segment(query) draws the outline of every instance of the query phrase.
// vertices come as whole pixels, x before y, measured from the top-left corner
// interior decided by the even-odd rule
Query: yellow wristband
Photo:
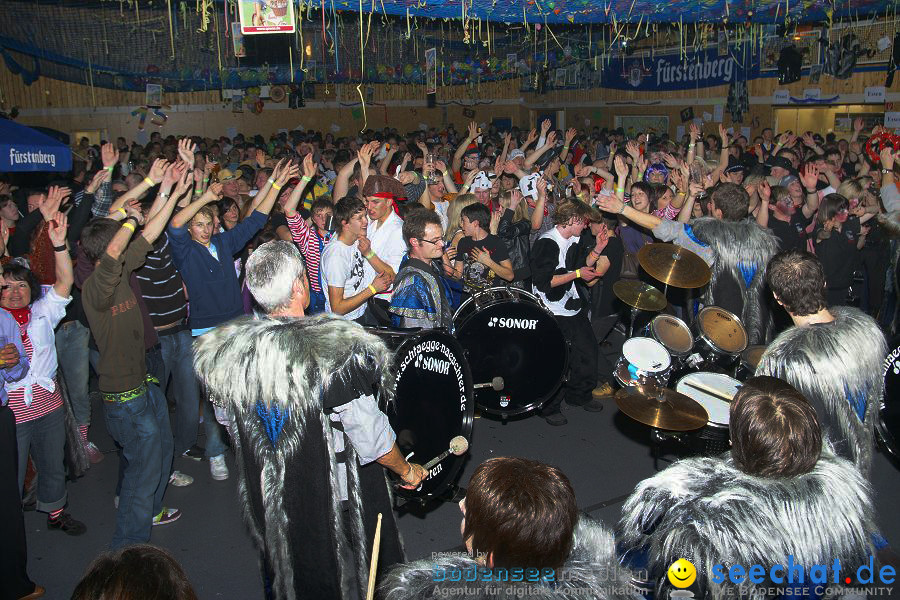
[[[372,292],[373,295],[377,295],[378,293],[376,289],[372,284],[368,285],[368,289]]]
[[[134,225],[130,222],[128,221],[124,221],[121,227],[126,228],[127,228],[133,233],[134,233],[136,229]]]
[[[282,188],[283,187],[279,185],[274,183],[270,186],[277,191],[281,190]]]
[[[127,212],[123,207],[119,207],[115,212],[122,212],[120,213],[124,216],[122,217],[125,218],[127,217]]]
[[[576,269],[575,273],[576,275],[576,279],[581,277],[580,269]]]
[[[143,178],[143,182],[147,184],[148,186],[152,187],[156,185],[154,181],[148,177]]]

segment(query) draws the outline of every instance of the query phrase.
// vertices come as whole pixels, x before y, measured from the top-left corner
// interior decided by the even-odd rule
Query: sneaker
[[[562,426],[567,424],[567,419],[561,412],[557,412],[544,416],[545,420],[549,425],[554,426]]]
[[[582,407],[585,411],[592,412],[601,412],[604,408],[604,402],[599,398],[592,398],[591,400],[582,405]]]
[[[182,454],[182,457],[190,459],[196,461],[200,461],[204,458],[205,452],[203,448],[201,448],[195,444],[189,449]]]
[[[225,462],[224,454],[220,454],[220,455],[210,458],[210,470],[212,478],[219,481],[228,479],[229,475],[229,471]]]
[[[83,535],[86,531],[86,526],[81,522],[74,519],[66,512],[62,512],[57,519],[51,519],[48,515],[47,524],[48,530],[60,530],[71,536]]]
[[[102,461],[106,457],[93,442],[86,442],[84,445],[84,449],[91,464],[96,464]]]
[[[170,475],[169,484],[176,487],[185,487],[191,485],[194,481],[193,477],[176,470]]]
[[[592,394],[594,398],[601,399],[610,397],[614,395],[614,391],[610,383],[603,383],[593,390]]]
[[[152,524],[153,526],[164,525],[171,523],[179,519],[182,513],[179,509],[163,507],[163,508],[159,514],[153,517]]]

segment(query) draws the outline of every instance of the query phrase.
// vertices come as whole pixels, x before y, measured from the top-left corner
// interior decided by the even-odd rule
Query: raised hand
[[[223,195],[223,184],[220,182],[211,183],[201,198],[203,200],[207,203],[221,199]]]
[[[692,142],[696,142],[700,138],[701,132],[699,127],[695,123],[691,123],[689,127],[690,139]]]
[[[313,157],[312,153],[306,155],[303,159],[303,174],[307,177],[312,178],[316,175],[317,169],[317,165],[313,161]]]
[[[101,146],[101,161],[104,168],[112,167],[119,161],[119,152],[113,143],[106,143]]]
[[[195,161],[196,144],[189,138],[182,138],[178,143],[178,155],[191,170],[194,167]]]
[[[548,130],[550,129],[551,123],[549,119],[544,119],[541,123],[540,128],[542,136],[545,136]]]
[[[66,243],[66,236],[68,228],[68,223],[66,215],[58,211],[51,221],[48,222],[48,236],[53,246],[64,246]]]
[[[533,143],[534,141],[538,139],[537,131],[536,130],[532,128],[529,132],[526,137],[526,145]]]
[[[569,146],[577,134],[576,128],[569,128],[566,132],[564,137],[564,141],[565,145]]]
[[[721,138],[723,148],[729,144],[729,135],[726,129],[723,124],[719,124],[718,129],[720,138]]]
[[[621,214],[624,208],[624,204],[618,197],[611,195],[598,195],[597,199],[596,206],[602,210],[610,213]]]
[[[640,154],[640,147],[637,141],[633,140],[629,140],[626,144],[626,153],[634,159],[636,159]]]
[[[288,161],[285,165],[283,165],[281,170],[275,179],[278,186],[281,187],[288,181],[298,176],[300,171],[300,167],[292,161]]]
[[[548,184],[547,180],[543,177],[541,177],[535,182],[535,187],[538,193],[538,198],[542,198],[546,197],[547,188]]]
[[[435,160],[433,164],[435,171],[440,173],[443,175],[447,170],[447,166],[443,161],[439,160]],[[477,169],[472,171],[477,174]]]
[[[95,194],[101,184],[110,179],[110,172],[106,169],[102,169],[97,171],[85,189],[85,193],[90,194]]]
[[[471,142],[477,137],[478,133],[478,127],[476,122],[473,121],[468,124],[468,132],[467,139]]]
[[[168,162],[164,159],[155,159],[151,167],[147,178],[152,180],[154,184],[158,184],[162,182]]]
[[[625,180],[628,174],[629,168],[624,159],[620,156],[616,156],[614,160],[614,168],[618,178],[620,185],[624,185]]]
[[[757,187],[757,191],[761,201],[769,203],[771,196],[771,187],[765,179],[762,179]]]
[[[39,202],[38,207],[45,221],[51,221],[58,211],[63,200],[71,195],[71,189],[66,187],[51,186],[48,191],[47,195]]]
[[[552,131],[546,135],[546,144],[552,146],[556,143],[557,135],[555,131]]]
[[[143,213],[142,213],[140,205],[137,199],[132,199],[125,203],[124,207],[123,207],[129,217],[133,217],[139,225],[142,225],[144,221]]]
[[[858,117],[854,120],[853,124],[853,128],[855,132],[861,132],[864,128],[864,122],[862,118]]]
[[[807,191],[816,189],[819,175],[819,168],[813,163],[807,163],[800,172],[800,181],[806,189]]]
[[[175,191],[176,197],[181,197],[192,188],[194,183],[191,170],[187,168],[187,165],[184,165],[181,178],[176,182]]]

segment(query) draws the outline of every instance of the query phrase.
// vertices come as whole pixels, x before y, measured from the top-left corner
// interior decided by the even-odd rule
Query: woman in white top
[[[57,379],[57,359],[53,331],[64,316],[74,278],[72,263],[66,241],[67,217],[58,212],[47,228],[54,249],[56,283],[44,292],[31,270],[19,264],[6,264],[0,305],[13,316],[19,326],[22,342],[31,366],[25,377],[18,381],[6,384],[10,410],[15,414],[17,431],[19,491],[23,486],[29,452],[34,460],[38,471],[37,510],[48,513],[48,529],[60,530],[70,535],[80,535],[86,531],[86,527],[63,510],[67,501],[64,466],[65,426],[63,400]]]

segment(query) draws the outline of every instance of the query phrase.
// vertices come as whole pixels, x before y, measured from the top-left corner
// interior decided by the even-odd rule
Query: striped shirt
[[[30,406],[26,406],[24,388],[9,390],[8,395],[9,399],[8,406],[13,412],[17,424],[34,420],[44,416],[62,407],[63,402],[58,383],[54,377],[55,389],[52,393],[36,383],[32,386],[33,397]],[[26,355],[30,363],[33,353],[33,345],[27,333],[27,324],[19,326]]]
[[[163,232],[147,255],[144,265],[135,272],[149,315],[154,327],[162,327],[187,320],[187,302],[182,279],[173,262],[169,246],[167,233]]]
[[[293,242],[298,246],[305,258],[311,288],[316,292],[322,293],[319,275],[321,256],[324,247],[331,239],[334,234],[328,233],[323,240],[315,228],[309,226],[298,212],[292,217],[288,217],[287,221]]]

